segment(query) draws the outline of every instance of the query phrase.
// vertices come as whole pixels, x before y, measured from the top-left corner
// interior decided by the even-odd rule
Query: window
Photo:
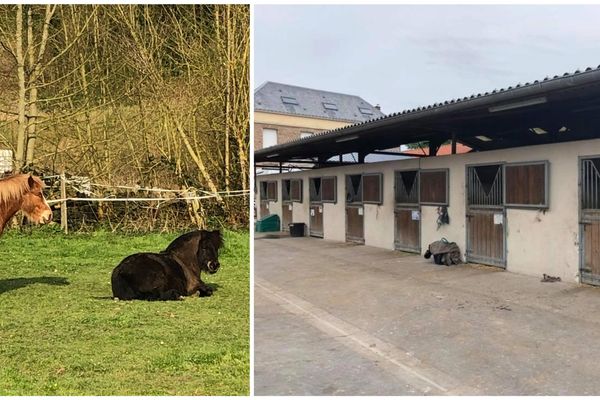
[[[382,190],[382,179],[383,175],[379,173],[375,174],[363,174],[363,202],[368,203],[381,204],[383,195]]]
[[[600,158],[595,157],[591,158],[581,159],[580,164],[580,180],[581,184],[580,189],[580,206],[582,210],[592,211],[595,212],[600,209]]]
[[[419,203],[418,176],[419,178],[418,170],[409,170],[405,171],[395,171],[395,200],[396,204],[408,204],[413,205]]]
[[[260,189],[261,201],[277,201],[277,182],[275,181],[264,181],[260,183]]]
[[[322,102],[323,106],[326,110],[337,111],[338,111],[338,108],[336,104],[327,102]]]
[[[263,146],[261,147],[265,148],[276,145],[277,143],[277,130],[273,129],[268,129],[264,128],[262,134],[263,132]]]
[[[309,185],[309,198],[310,202],[320,202],[322,199],[322,182],[321,178],[310,178]]]
[[[333,177],[322,177],[321,182],[322,190],[321,188],[322,196],[322,201],[325,202],[337,203],[337,179],[334,175]]]
[[[300,134],[300,138],[302,139],[305,138],[310,137],[314,134],[310,132],[301,132]]]
[[[420,204],[439,205],[448,205],[448,169],[442,170],[420,170],[419,184],[420,188]]]
[[[346,202],[351,204],[352,203],[362,203],[362,174],[357,174],[355,175],[346,175]]]
[[[268,182],[264,181],[262,182],[260,182],[260,197],[261,201],[267,200],[267,192]]]
[[[517,163],[505,165],[505,206],[525,207],[544,208],[548,207],[547,190],[548,185],[547,180],[547,176],[548,162],[537,162],[533,163]]]
[[[293,105],[299,105],[299,104],[297,100],[295,97],[285,96],[281,96],[281,99],[284,104]]]
[[[365,115],[373,115],[373,113],[371,109],[363,107],[358,107],[360,112]]]
[[[355,203],[366,203],[381,204],[383,200],[383,186],[382,182],[383,176],[381,173],[370,173],[368,174],[364,174],[346,175],[346,202],[350,204]]]
[[[282,201],[290,201],[291,195],[291,181],[289,180],[282,180]]]
[[[336,186],[337,180],[335,176],[331,177],[320,177],[310,178],[309,185],[309,200],[312,202],[323,202],[336,203],[337,199],[337,193]]]
[[[290,197],[292,201],[297,202],[302,202],[302,180],[300,179],[293,179],[295,180],[291,180],[291,195]]]
[[[488,165],[467,167],[467,194],[468,204],[471,205],[486,207],[494,207],[503,205],[503,172],[502,165],[498,164],[494,165]]]

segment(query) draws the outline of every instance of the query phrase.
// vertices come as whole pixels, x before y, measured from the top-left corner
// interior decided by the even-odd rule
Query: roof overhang
[[[342,154],[357,153],[364,155],[410,143],[428,141],[435,146],[452,139],[469,146],[478,151],[587,139],[600,136],[600,68],[553,78],[454,100],[402,112],[378,119],[337,129],[310,137],[262,149],[255,152],[255,163],[292,162],[306,159],[323,166],[332,157]]]

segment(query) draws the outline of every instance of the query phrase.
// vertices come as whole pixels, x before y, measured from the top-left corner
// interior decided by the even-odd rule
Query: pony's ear
[[[36,184],[36,183],[32,175],[30,174],[28,177],[28,184],[30,189],[34,189]]]
[[[211,240],[216,249],[223,247],[223,239],[220,230],[214,230],[210,232]]]

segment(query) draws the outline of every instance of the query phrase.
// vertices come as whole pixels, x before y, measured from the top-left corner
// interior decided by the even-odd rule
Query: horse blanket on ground
[[[445,265],[449,266],[454,264],[458,264],[462,263],[462,259],[460,249],[458,245],[454,242],[449,242],[443,237],[442,240],[436,241],[430,244],[424,256],[428,259],[433,255],[435,263],[441,265]]]

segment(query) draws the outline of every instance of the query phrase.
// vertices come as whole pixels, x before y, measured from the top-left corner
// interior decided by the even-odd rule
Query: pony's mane
[[[165,252],[170,252],[179,248],[187,244],[191,240],[198,236],[198,241],[205,240],[210,240],[217,250],[223,246],[223,240],[221,232],[217,231],[213,232],[204,230],[198,230],[189,232],[180,236],[170,243]],[[203,236],[211,236],[209,237],[201,237]]]
[[[4,178],[0,179],[0,203],[2,203],[13,200],[21,198],[24,194],[30,191],[28,179],[30,175],[24,174],[17,174]],[[44,187],[43,183],[38,177],[32,176],[35,182],[41,186],[39,187]]]

